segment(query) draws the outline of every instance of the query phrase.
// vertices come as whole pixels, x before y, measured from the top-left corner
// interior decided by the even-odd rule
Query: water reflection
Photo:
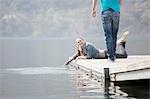
[[[129,81],[116,82],[115,85],[116,86],[120,86],[122,91],[126,92],[127,94],[128,92],[128,96],[137,98],[138,99],[150,99],[150,80],[149,79],[143,80],[145,79],[141,80]]]
[[[2,99],[60,99],[60,97],[62,97],[61,99],[149,99],[149,87],[149,80],[134,81],[124,82],[111,82],[110,84],[109,91],[109,95],[104,95],[104,88],[103,79],[100,79],[95,76],[83,71],[79,70],[75,70],[75,68],[71,67],[72,68],[65,69],[62,67],[22,67],[18,68],[7,68],[1,71],[2,76],[0,76],[0,80],[3,82],[0,82],[1,86],[0,87],[0,91]]]
[[[76,70],[76,75],[75,73],[76,80],[75,78],[76,85],[77,91],[78,89],[78,94],[77,99],[149,99],[149,94],[146,92],[149,92],[149,85],[147,89],[145,89],[141,87],[137,89],[138,88],[134,89],[135,87],[132,85],[131,87],[131,84],[127,83],[126,84],[122,82],[121,83],[119,82],[111,82],[110,84],[109,91],[109,95],[104,95],[104,86],[103,81],[102,79],[98,79],[90,75],[91,74],[80,70]],[[139,92],[137,91],[141,90],[142,93],[140,94],[136,94],[136,97],[134,93]],[[147,87],[144,85],[142,85],[138,84],[138,86],[142,86],[145,87],[143,86]],[[132,86],[133,87],[132,91],[134,92],[129,92],[131,91]],[[148,84],[149,81],[148,80],[146,84]],[[130,91],[126,90],[129,89]],[[132,83],[135,84],[135,83],[136,82]],[[131,93],[133,94],[131,95],[130,93]],[[129,82],[131,83],[130,80]],[[124,88],[123,86],[124,84]],[[143,89],[139,89],[141,88]]]
[[[68,71],[66,69],[58,67],[23,67],[21,68],[11,68],[5,69],[5,71],[10,72],[17,73],[18,74],[29,75],[34,74],[32,75],[45,74],[66,74],[66,71],[68,74]],[[71,73],[70,71],[69,73]]]

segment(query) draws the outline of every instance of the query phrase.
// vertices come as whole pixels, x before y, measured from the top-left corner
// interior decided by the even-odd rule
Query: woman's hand
[[[69,57],[68,61],[64,64],[67,65],[72,61],[73,61],[73,57]]]
[[[77,59],[86,59],[86,56],[78,56]]]

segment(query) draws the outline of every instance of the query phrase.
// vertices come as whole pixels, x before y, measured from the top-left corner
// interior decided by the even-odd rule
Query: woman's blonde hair
[[[77,52],[79,56],[83,53],[79,50],[79,45],[77,43]],[[76,37],[76,42],[78,42],[80,40],[85,41],[82,37],[78,37],[77,39]]]

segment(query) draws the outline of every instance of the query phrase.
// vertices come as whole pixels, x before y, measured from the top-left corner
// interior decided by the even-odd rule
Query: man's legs
[[[119,25],[120,13],[118,12],[114,12],[113,10],[113,14],[112,19],[113,19],[112,26],[112,31],[113,35],[112,33],[113,38],[113,42],[114,54],[116,51],[116,47],[117,35],[119,27]]]
[[[113,17],[113,10],[109,9],[107,10],[102,12],[102,19],[103,27],[105,34],[106,39],[104,40],[106,40],[106,44],[108,53],[108,58],[112,61],[116,60],[115,59],[116,42],[117,36],[118,26],[117,22],[120,22],[118,20],[114,22],[112,21],[116,19],[114,18]]]

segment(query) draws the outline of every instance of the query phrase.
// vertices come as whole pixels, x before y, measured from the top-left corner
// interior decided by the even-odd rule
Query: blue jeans
[[[116,57],[115,55],[116,47],[117,34],[119,26],[120,13],[118,12],[113,11],[112,9],[108,9],[108,10],[102,12],[102,21],[103,27],[105,34],[106,40],[105,38],[108,52],[108,57],[112,60],[114,61]]]

